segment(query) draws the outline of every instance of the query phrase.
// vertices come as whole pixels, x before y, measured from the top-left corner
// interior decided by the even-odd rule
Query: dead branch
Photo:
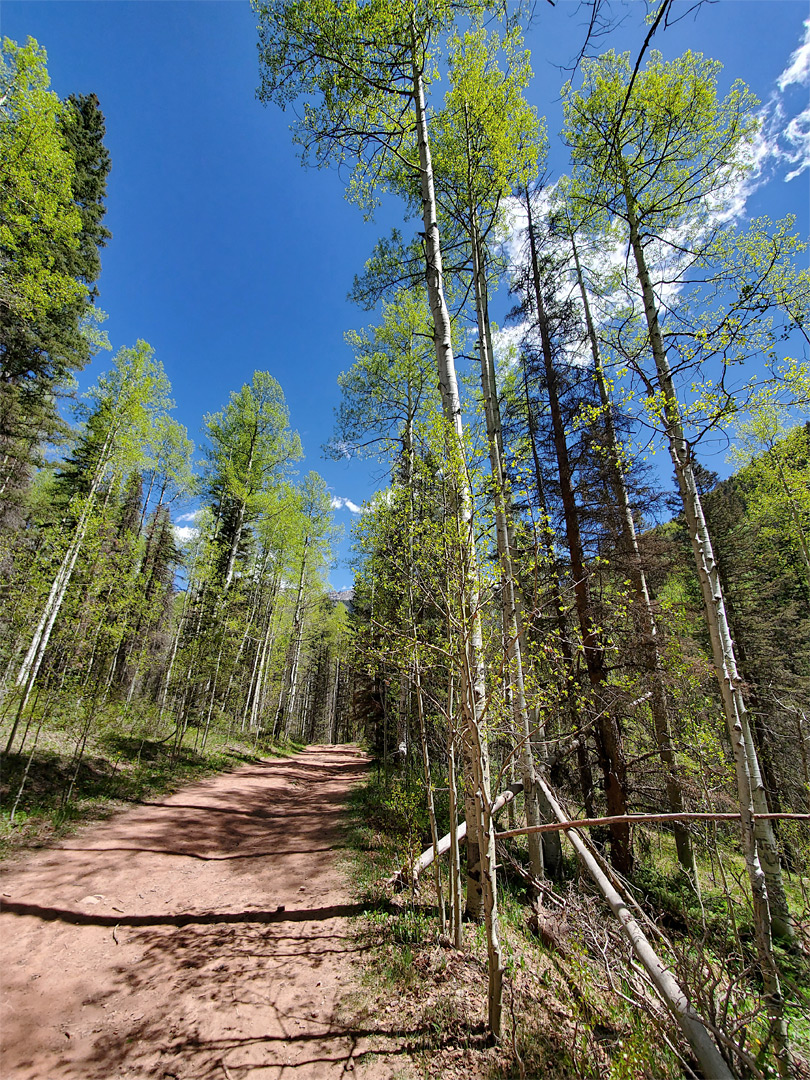
[[[516,836],[556,831],[563,831],[575,828],[587,828],[622,823],[665,823],[673,821],[712,821],[725,820],[734,821],[739,820],[741,815],[733,812],[713,813],[693,812],[695,813],[634,814],[572,820],[559,822],[547,823],[537,826],[526,827],[495,833],[496,839],[503,839]],[[791,820],[810,822],[810,813],[768,813],[751,815],[755,819],[768,819]]]
[[[491,813],[493,817],[510,802],[523,790],[523,785],[520,781],[511,785],[494,800],[491,809]],[[434,862],[434,850],[431,845],[414,863],[411,882],[415,889],[422,872]],[[409,869],[406,865],[389,878],[386,884],[398,890],[405,888],[409,883]],[[451,834],[447,833],[438,842],[436,853],[440,856],[448,851],[450,847]],[[456,831],[459,843],[465,838],[467,825],[465,821],[458,826]]]

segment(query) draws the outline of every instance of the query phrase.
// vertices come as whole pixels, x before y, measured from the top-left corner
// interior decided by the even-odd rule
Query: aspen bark
[[[420,742],[432,845],[434,853],[434,878],[441,931],[444,933],[446,928],[446,913],[438,857],[438,832],[434,800],[424,709],[424,705],[418,656],[416,656],[414,664],[414,687],[416,695],[420,737]]]
[[[632,196],[625,184],[630,241],[636,265],[658,385],[664,399],[661,414],[680,491],[702,593],[714,660],[734,759],[741,816],[741,839],[753,900],[755,939],[766,1004],[781,1075],[788,1075],[787,1031],[779,977],[772,944],[772,931],[789,939],[794,933],[784,891],[774,833],[770,820],[754,820],[753,813],[767,813],[765,794],[736,665],[736,659],[719,574],[695,479],[690,447],[684,433],[672,375],[658,319],[658,312]]]
[[[451,926],[454,945],[459,950],[462,945],[462,908],[459,839],[456,825],[458,814],[455,750],[455,733],[451,730],[448,740],[448,767],[450,832],[446,838],[450,854],[450,892]],[[435,856],[440,854],[441,841],[436,846]],[[435,854],[431,848],[431,855]]]
[[[522,622],[516,590],[509,523],[510,503],[504,467],[500,416],[487,299],[488,292],[483,263],[483,249],[474,209],[469,203],[470,229],[475,300],[478,326],[481,379],[495,507],[496,542],[501,566],[501,595],[507,666],[514,727],[521,737],[520,755],[527,825],[539,825],[542,819],[535,776],[535,763],[532,750],[532,729],[526,699],[524,680]],[[528,842],[529,862],[532,874],[540,880],[545,876],[543,844],[540,836],[530,835]],[[553,873],[559,873],[560,860],[556,858]]]
[[[117,427],[113,424],[109,429],[103,445],[90,488],[72,538],[64,555],[31,642],[19,669],[16,679],[16,686],[22,690],[21,702],[6,747],[6,753],[10,753],[22,713],[29,699],[50,639],[51,633],[65,597],[84,539],[98,490],[103,479]]]
[[[429,144],[422,72],[418,65],[415,29],[411,21],[411,41],[413,72],[413,103],[419,158],[419,177],[422,202],[427,290],[434,326],[438,376],[445,416],[454,441],[457,475],[454,484],[464,560],[461,602],[464,622],[462,707],[465,720],[464,741],[468,759],[465,763],[467,778],[473,782],[473,790],[465,793],[467,804],[478,824],[477,835],[468,837],[468,913],[479,917],[483,913],[487,933],[489,983],[488,1008],[490,1028],[496,1039],[500,1034],[503,964],[498,932],[497,897],[494,831],[489,811],[490,799],[489,759],[484,724],[486,712],[486,690],[478,576],[474,532],[472,494],[466,471],[461,410],[452,344],[450,320],[444,293],[442,260],[432,163]]]
[[[240,498],[238,507],[236,524],[230,547],[224,583],[224,589],[229,589],[232,582],[239,545],[244,527],[244,523],[246,511],[246,498]],[[248,476],[252,467],[255,450],[255,445],[257,434],[254,432],[246,472]]]
[[[410,871],[406,868],[399,871],[389,880],[388,884],[402,884],[411,873],[414,886],[424,870],[433,864],[434,860],[449,851],[453,852],[453,846],[467,837],[467,824],[466,820],[456,826],[456,828],[438,839],[436,844],[425,850],[415,863]],[[497,796],[490,809],[490,815],[495,818],[504,807],[511,805],[516,795],[522,792],[523,784],[517,781]],[[515,834],[525,835],[525,830],[516,830]],[[452,740],[450,750],[454,754]],[[455,793],[455,786],[452,784],[452,792]],[[451,823],[453,818],[451,813]]]
[[[293,638],[289,664],[285,671],[274,724],[274,738],[288,733],[296,698],[301,641],[303,627],[302,622],[303,592],[310,536],[306,535],[304,542],[302,559],[292,625]]]
[[[734,752],[740,802],[758,814],[768,814],[767,800],[737,668],[735,652],[718,569],[695,478],[691,448],[684,434],[678,401],[658,319],[658,312],[632,195],[625,186],[625,195],[631,244],[641,291],[651,350],[656,368],[658,386],[663,396],[662,419],[681,494],[691,544],[704,601],[704,607],[728,731]],[[772,958],[769,944],[771,929],[780,937],[793,938],[794,930],[783,885],[777,844],[772,824],[766,819],[751,820],[743,817],[743,849],[748,852],[747,828],[755,836],[754,849],[746,859],[758,914],[768,925],[762,928],[762,949]],[[764,872],[767,889],[764,906],[758,901],[760,873]],[[737,747],[738,738],[746,760],[738,760]]]
[[[473,525],[472,496],[466,471],[463,445],[464,431],[452,343],[451,323],[445,296],[442,259],[432,162],[429,144],[422,73],[417,64],[417,48],[414,35],[412,41],[413,69],[413,100],[420,168],[419,173],[423,218],[426,279],[429,304],[434,324],[434,338],[439,386],[445,415],[454,443],[458,472],[454,482],[454,491],[463,547],[464,575],[462,604],[465,614],[464,635],[461,643],[465,671],[462,698],[465,727],[463,746],[466,778],[485,784],[485,796],[489,798],[489,769],[488,754],[482,730],[486,706],[486,694],[480,604]],[[487,843],[484,838],[472,833],[468,838],[467,863],[467,912],[471,918],[480,918],[484,912],[481,872],[481,847]],[[464,790],[468,820],[476,820],[477,814],[475,790]],[[481,769],[476,771],[473,757],[481,754]]]
[[[706,1077],[712,1080],[733,1080],[733,1076],[700,1017],[693,1011],[686,996],[674,977],[655,952],[638,924],[630,913],[624,900],[603,871],[589,846],[575,829],[568,829],[566,835],[618,920],[626,938],[687,1039]],[[546,796],[559,822],[569,821],[550,789],[546,789]]]

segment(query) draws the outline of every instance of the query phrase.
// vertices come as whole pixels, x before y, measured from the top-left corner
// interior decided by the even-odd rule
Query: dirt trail
[[[189,786],[159,803],[139,806],[11,868],[3,874],[2,955],[2,1076],[8,1080],[108,1080],[120,1077],[202,1080],[299,1080],[352,1074],[368,1078],[392,1075],[381,1061],[355,1070],[355,1058],[367,1047],[361,1033],[340,1026],[339,1012],[351,965],[347,917],[361,909],[350,901],[336,858],[342,839],[340,816],[347,791],[366,768],[366,758],[355,746],[311,747],[293,759],[264,761]]]

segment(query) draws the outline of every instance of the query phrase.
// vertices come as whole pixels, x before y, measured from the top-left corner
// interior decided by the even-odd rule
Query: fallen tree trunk
[[[397,889],[405,888],[409,884],[415,888],[421,874],[434,862],[434,849],[432,845],[415,861],[412,872],[407,865],[400,869],[388,880],[386,884]],[[491,814],[492,818],[498,813],[523,790],[523,782],[516,782],[499,795],[492,804]],[[451,841],[451,833],[447,833],[437,843],[435,855],[440,856],[449,850]],[[466,836],[467,825],[465,820],[458,827],[456,831],[457,840],[461,842]]]
[[[608,878],[589,846],[572,825],[543,779],[538,777],[538,783],[543,789],[549,804],[575,850],[619,922],[624,934],[667,1007],[671,1012],[696,1056],[705,1077],[715,1080],[732,1080],[733,1075],[700,1017],[690,1007],[686,996],[675,978],[653,949],[649,941],[628,909],[624,899]]]
[[[566,835],[619,922],[624,934],[692,1049],[705,1076],[711,1080],[733,1080],[733,1075],[700,1016],[692,1010],[684,993],[674,976],[657,955],[643,931],[631,914],[624,899],[605,873],[587,841],[576,832],[577,828],[613,823],[614,818],[568,819],[546,783],[539,777],[537,782],[559,822],[496,833],[497,838],[524,835],[528,832],[565,831]],[[680,820],[737,820],[739,813],[686,813],[651,815],[622,815],[621,820],[628,823],[671,820],[676,817]],[[496,814],[522,790],[523,784],[515,783],[497,797],[492,807],[492,815]],[[432,846],[422,854],[413,867],[412,880],[415,887],[420,874],[434,861],[434,850]],[[389,884],[401,888],[408,882],[409,870],[405,867],[389,879]],[[449,832],[437,844],[437,854],[441,855],[449,849],[451,836]],[[775,814],[768,817],[810,820],[810,814]],[[466,836],[466,821],[457,828],[458,840]]]

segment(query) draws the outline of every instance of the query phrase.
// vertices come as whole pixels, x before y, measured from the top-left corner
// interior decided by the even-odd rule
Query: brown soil
[[[369,1078],[391,1077],[395,1070],[372,1053],[364,1066],[357,1059],[372,1048],[366,1033],[340,1024],[341,1010],[357,974],[357,944],[346,920],[363,909],[351,902],[336,850],[342,846],[341,815],[347,792],[368,767],[365,756],[355,746],[311,747],[293,759],[262,761],[189,786],[162,801],[139,806],[6,870],[2,880],[2,1077],[17,1080],[109,1080],[126,1077],[250,1080],[335,1077],[350,1073]]]

